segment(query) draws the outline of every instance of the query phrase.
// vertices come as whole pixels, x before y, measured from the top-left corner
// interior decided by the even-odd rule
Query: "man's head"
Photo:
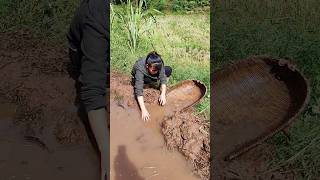
[[[149,53],[146,58],[146,67],[148,71],[151,75],[155,75],[156,74],[161,70],[163,63],[163,62],[160,55],[157,52],[153,51]]]

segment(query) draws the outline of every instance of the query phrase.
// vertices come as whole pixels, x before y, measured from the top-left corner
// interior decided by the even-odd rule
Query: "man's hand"
[[[160,105],[162,106],[166,104],[166,98],[164,93],[162,93],[159,98],[159,100],[158,100]]]
[[[137,98],[139,106],[140,106],[141,112],[141,116],[143,121],[145,122],[149,120],[150,119],[150,115],[146,108],[144,103],[143,96],[138,96]]]
[[[141,113],[142,118],[144,122],[146,122],[150,120],[150,116],[149,112],[145,109],[146,110],[142,110]]]
[[[161,84],[160,90],[161,92],[159,99],[160,100],[158,100],[160,105],[162,106],[166,104],[166,84]]]

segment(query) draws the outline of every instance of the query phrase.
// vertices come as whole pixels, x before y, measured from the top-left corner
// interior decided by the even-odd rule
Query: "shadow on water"
[[[144,178],[139,175],[138,170],[132,162],[130,161],[126,152],[126,148],[124,145],[120,145],[119,147],[118,145],[118,153],[115,158],[114,162],[115,174],[115,180],[144,180]]]

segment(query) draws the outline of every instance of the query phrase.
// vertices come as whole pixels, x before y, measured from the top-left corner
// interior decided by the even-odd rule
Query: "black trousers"
[[[78,8],[72,21],[67,36],[69,44],[70,57],[72,62],[72,75],[80,84],[80,98],[87,112],[91,110],[98,109],[106,106],[106,90],[108,82],[107,74],[110,70],[109,64],[110,60],[109,29],[109,22],[108,18],[109,10],[109,3],[105,0],[83,0]]]

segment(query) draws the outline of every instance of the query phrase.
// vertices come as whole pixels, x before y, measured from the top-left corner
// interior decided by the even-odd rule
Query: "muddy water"
[[[111,159],[110,163],[111,171],[111,180],[158,180],[176,180],[180,179],[187,180],[200,180],[192,174],[191,166],[187,164],[186,160],[180,153],[176,152],[168,151],[165,146],[163,137],[160,132],[160,125],[165,113],[165,108],[154,105],[148,106],[149,112],[151,115],[151,121],[145,123],[141,120],[140,113],[138,109],[123,108],[116,105],[116,103],[111,103],[111,146],[110,153]]]
[[[16,111],[18,107],[3,100],[0,98],[0,180],[44,180],[42,179],[51,180],[68,180],[72,179],[83,180],[89,180],[99,179],[99,160],[90,144],[76,145],[71,147],[59,146],[56,144],[47,144],[50,131],[44,132],[44,136],[40,138],[33,138],[26,139],[22,133],[20,128],[13,124],[13,120],[16,115]]]

